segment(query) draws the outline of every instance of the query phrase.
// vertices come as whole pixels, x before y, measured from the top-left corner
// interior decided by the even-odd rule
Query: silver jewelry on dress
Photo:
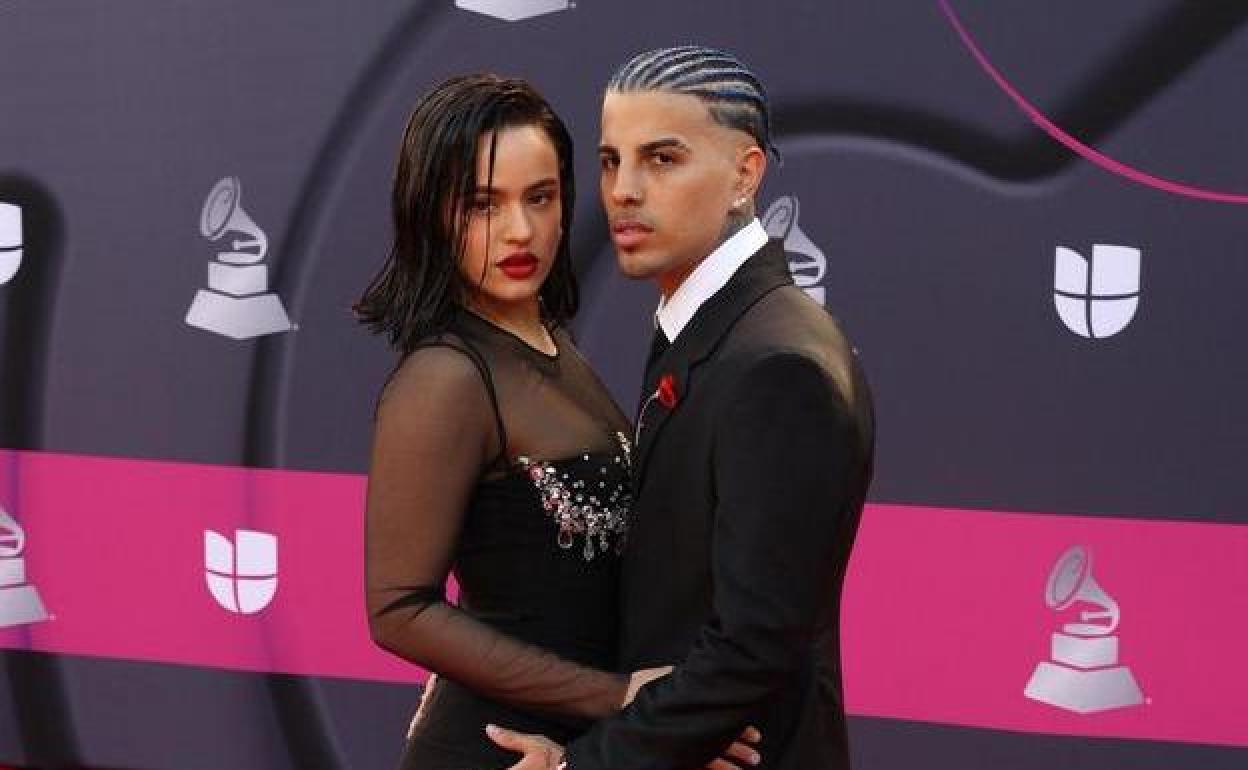
[[[551,462],[520,456],[516,460],[540,493],[543,508],[554,520],[558,526],[557,542],[560,548],[572,549],[578,535],[584,536],[582,555],[586,561],[591,561],[598,552],[606,553],[613,541],[616,554],[621,553],[626,539],[633,498],[627,477],[621,482],[615,484],[609,495],[600,481],[601,496],[589,493],[583,480],[569,481],[568,473],[560,474]],[[627,467],[631,467],[631,445],[627,436],[617,431],[616,438],[623,453],[610,459],[618,464],[622,458]],[[591,456],[585,452],[580,458],[587,461]]]

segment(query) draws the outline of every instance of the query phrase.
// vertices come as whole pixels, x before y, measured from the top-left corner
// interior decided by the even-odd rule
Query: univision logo
[[[15,276],[22,262],[23,248],[22,211],[20,207],[14,204],[0,202],[0,285],[7,283]]]
[[[222,607],[231,612],[241,614],[255,614],[266,608],[275,596],[278,580],[277,538],[273,534],[250,530],[236,530],[234,542],[214,531],[206,530],[204,536],[206,579],[209,592]]]
[[[1131,322],[1139,305],[1141,252],[1138,248],[1107,244],[1094,244],[1090,260],[1072,249],[1060,246],[1056,248],[1054,288],[1054,299],[1058,316],[1069,330],[1085,338],[1102,339],[1118,334]]]
[[[456,0],[455,6],[461,9],[478,13],[511,22],[527,19],[546,14],[569,9],[573,4],[568,0]]]

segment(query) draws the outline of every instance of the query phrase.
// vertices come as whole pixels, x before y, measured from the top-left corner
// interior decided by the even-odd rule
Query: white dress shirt
[[[750,223],[727,239],[694,269],[670,296],[661,298],[655,317],[656,324],[663,332],[669,342],[674,342],[702,305],[727,284],[738,269],[767,243],[769,236],[759,220],[755,218]]]

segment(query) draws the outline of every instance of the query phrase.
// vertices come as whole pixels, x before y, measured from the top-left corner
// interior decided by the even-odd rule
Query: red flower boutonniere
[[[671,411],[677,404],[679,397],[674,376],[670,373],[664,373],[659,380],[655,396],[663,406]]]
[[[659,378],[656,389],[646,400],[642,405],[639,413],[634,436],[634,444],[640,447],[640,439],[643,426],[645,424],[646,412],[656,400],[670,412],[678,404],[679,396],[674,375],[670,373],[665,373]]]

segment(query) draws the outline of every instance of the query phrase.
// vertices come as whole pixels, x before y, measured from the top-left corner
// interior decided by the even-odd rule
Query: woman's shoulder
[[[388,380],[382,394],[383,400],[392,394],[416,394],[424,400],[435,402],[453,401],[470,397],[474,392],[482,389],[487,378],[486,361],[467,341],[452,333],[440,333],[419,341],[401,358]]]

